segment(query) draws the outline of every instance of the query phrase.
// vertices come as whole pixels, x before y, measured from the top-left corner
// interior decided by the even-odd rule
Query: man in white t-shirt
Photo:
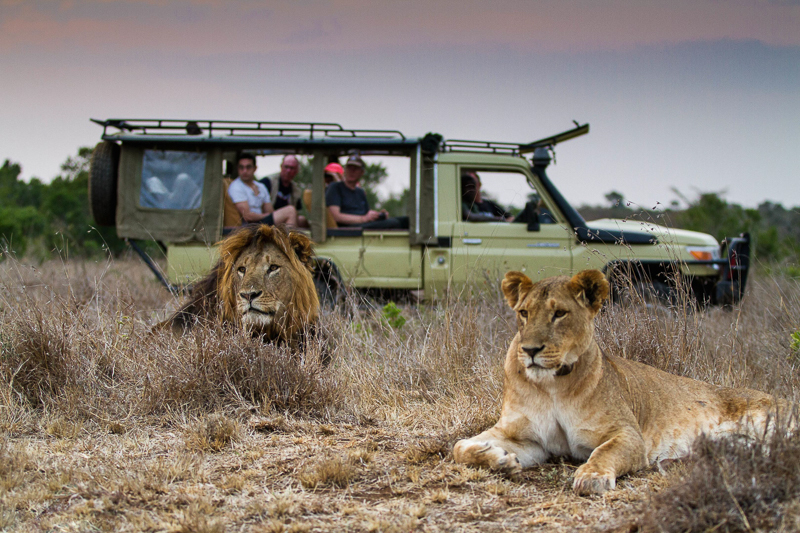
[[[256,163],[254,154],[242,153],[238,159],[238,177],[230,183],[228,194],[246,223],[260,222],[268,225],[283,224],[289,227],[297,227],[297,209],[292,205],[288,205],[276,210],[273,210],[269,193],[263,184],[255,180]]]

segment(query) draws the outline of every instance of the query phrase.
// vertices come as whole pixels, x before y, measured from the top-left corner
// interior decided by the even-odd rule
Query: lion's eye
[[[527,319],[528,315],[528,312],[525,310],[520,310],[519,313],[519,315],[523,318]]]
[[[276,271],[280,268],[278,265],[272,264],[268,269],[268,273],[271,273]]]
[[[567,313],[567,311],[561,310],[556,310],[554,314],[554,319],[560,318],[564,317]]]
[[[239,274],[244,274],[246,271],[246,267],[242,266],[240,266],[237,270]]]

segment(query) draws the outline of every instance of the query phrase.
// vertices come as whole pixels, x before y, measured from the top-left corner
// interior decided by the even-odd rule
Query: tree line
[[[88,191],[89,165],[92,148],[84,147],[79,149],[76,155],[68,158],[61,166],[61,172],[48,184],[34,177],[28,183],[19,179],[22,169],[19,164],[6,160],[0,168],[0,252],[15,254],[18,258],[27,255],[43,260],[55,252],[67,257],[87,257],[110,253],[116,256],[125,249],[125,242],[118,238],[114,228],[96,226],[90,215],[88,201]]]

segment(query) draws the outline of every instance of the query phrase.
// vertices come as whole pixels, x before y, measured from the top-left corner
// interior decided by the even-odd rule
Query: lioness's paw
[[[454,455],[457,462],[479,465],[514,476],[522,470],[520,462],[515,453],[508,452],[504,449],[487,441],[474,441],[464,440],[458,442],[454,449]]]
[[[496,470],[508,475],[513,476],[517,475],[522,469],[520,462],[515,453],[511,453],[494,445],[494,450],[498,450],[500,455],[496,459],[495,463],[488,466],[494,470]]]
[[[574,478],[573,489],[575,493],[580,495],[599,494],[615,488],[615,481],[616,477],[614,472],[599,469],[587,463],[577,469]]]

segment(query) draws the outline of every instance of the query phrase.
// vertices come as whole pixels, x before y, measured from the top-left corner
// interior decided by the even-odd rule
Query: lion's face
[[[573,365],[589,346],[594,334],[593,320],[608,295],[609,286],[603,274],[596,270],[586,270],[572,277],[564,276],[546,279],[535,284],[521,272],[507,272],[502,284],[504,294],[509,304],[516,311],[519,337],[518,361],[531,379],[568,373]]]
[[[217,268],[216,283],[221,302],[223,320],[239,324],[251,332],[268,338],[289,340],[298,332],[318,319],[319,303],[312,277],[313,248],[309,238],[299,233],[287,233],[281,228],[262,225],[243,228],[230,236],[220,245],[220,262]]]
[[[275,244],[271,243],[261,247],[252,245],[243,252],[233,264],[234,275],[232,291],[236,299],[236,311],[243,325],[248,329],[256,331],[268,330],[283,322],[286,317],[287,307],[291,301],[294,286],[291,261]]]

